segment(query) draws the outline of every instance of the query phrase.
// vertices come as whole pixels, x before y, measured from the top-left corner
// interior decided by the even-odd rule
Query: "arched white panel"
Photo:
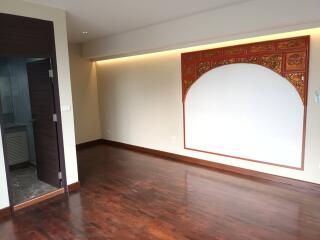
[[[232,156],[292,167],[301,168],[303,133],[304,107],[301,99],[297,91],[287,80],[271,70],[260,65],[240,63],[222,66],[205,73],[192,85],[187,94],[185,101],[185,148]]]

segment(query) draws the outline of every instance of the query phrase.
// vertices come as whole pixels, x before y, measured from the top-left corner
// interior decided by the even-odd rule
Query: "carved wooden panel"
[[[225,65],[235,63],[249,63],[261,65],[274,71],[288,80],[295,88],[299,94],[304,105],[306,105],[307,101],[308,64],[309,58],[309,54],[310,36],[304,36],[293,38],[269,41],[235,46],[213,49],[187,53],[183,53],[181,57],[182,66],[182,95],[184,100],[188,90],[195,81],[203,74],[214,68]]]

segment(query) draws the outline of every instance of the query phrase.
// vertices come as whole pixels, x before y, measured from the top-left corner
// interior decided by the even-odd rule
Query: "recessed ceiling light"
[[[87,31],[83,31],[82,33],[83,35],[87,35],[89,33]]]

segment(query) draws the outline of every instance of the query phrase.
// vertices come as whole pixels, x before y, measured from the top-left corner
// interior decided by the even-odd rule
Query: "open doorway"
[[[59,158],[59,151],[56,108],[55,103],[53,76],[51,58],[0,57],[0,107],[1,129],[6,162],[11,203],[14,206],[57,190],[62,187],[62,179],[61,168]]]

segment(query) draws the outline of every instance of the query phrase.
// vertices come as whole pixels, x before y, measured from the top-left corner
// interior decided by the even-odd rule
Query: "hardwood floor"
[[[0,240],[13,239],[80,239],[117,239],[122,240],[133,239],[146,240],[151,239],[158,240],[185,239],[200,240],[251,240],[255,239],[268,240],[320,240],[320,193],[315,191],[307,191],[303,189],[296,189],[287,185],[197,167],[131,151],[104,145],[78,150],[79,169],[81,186],[81,192],[71,194],[69,198],[60,198],[20,212],[13,219],[3,219],[0,223]]]

